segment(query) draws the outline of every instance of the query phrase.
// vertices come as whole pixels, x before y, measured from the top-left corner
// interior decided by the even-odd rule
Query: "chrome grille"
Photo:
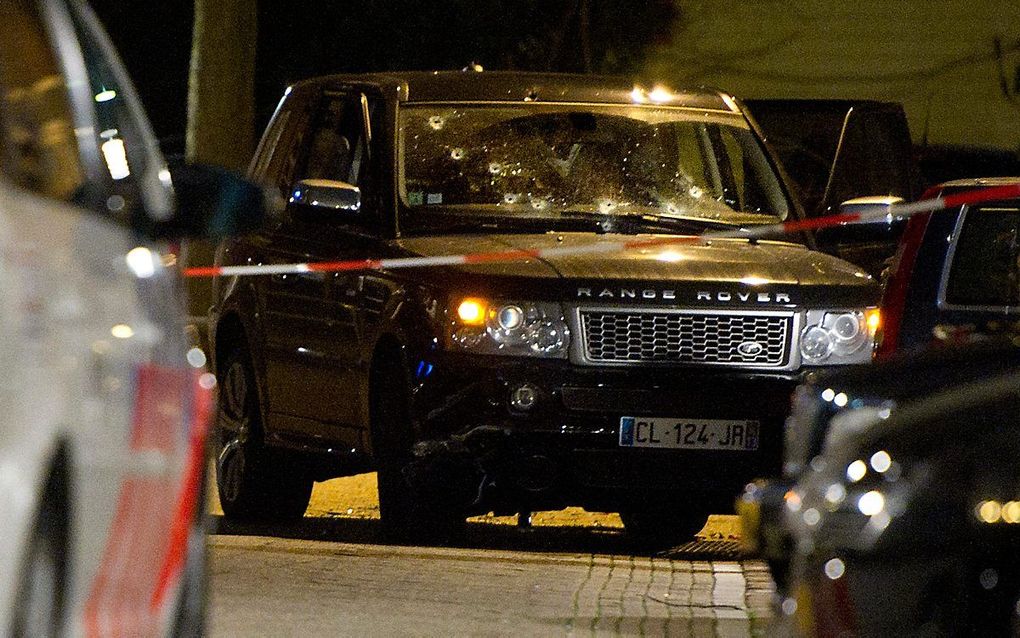
[[[589,310],[580,310],[585,358],[591,362],[680,363],[739,366],[780,367],[786,364],[793,317],[788,314],[729,313],[724,311],[655,311]]]

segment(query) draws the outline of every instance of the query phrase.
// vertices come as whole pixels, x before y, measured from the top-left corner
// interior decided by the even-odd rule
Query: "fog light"
[[[529,411],[537,404],[539,396],[538,388],[530,384],[526,383],[515,388],[511,391],[509,401],[512,408],[521,411]]]

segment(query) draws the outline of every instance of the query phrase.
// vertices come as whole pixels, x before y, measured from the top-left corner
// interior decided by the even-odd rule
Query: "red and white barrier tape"
[[[932,212],[940,209],[1020,197],[1020,183],[982,188],[910,203],[893,205],[879,210],[855,213],[843,213],[811,219],[790,221],[738,230],[714,231],[695,236],[660,236],[653,239],[637,239],[628,241],[598,242],[582,246],[570,246],[533,250],[516,250],[443,256],[259,265],[195,267],[183,269],[185,277],[245,276],[398,269],[518,261],[534,258],[549,258],[590,254],[623,252],[630,249],[682,244],[695,244],[718,239],[756,239],[854,223],[903,218],[916,214]]]

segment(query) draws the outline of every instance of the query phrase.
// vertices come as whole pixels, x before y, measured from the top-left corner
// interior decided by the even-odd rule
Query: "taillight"
[[[881,341],[877,350],[877,357],[882,358],[890,356],[898,349],[900,330],[903,317],[908,289],[917,257],[931,214],[929,213],[915,215],[909,218],[892,264],[891,274],[886,284],[881,304],[883,329]]]

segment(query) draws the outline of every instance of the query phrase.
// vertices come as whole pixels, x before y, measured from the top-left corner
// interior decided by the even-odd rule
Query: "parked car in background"
[[[791,548],[790,570],[780,610],[793,634],[812,636],[968,635],[985,636],[1017,635],[1020,630],[1020,460],[1016,453],[1020,440],[1020,374],[1014,364],[1011,372],[990,375],[980,380],[960,380],[935,393],[874,405],[873,396],[856,394],[855,388],[836,385],[830,389],[860,405],[834,417],[825,447],[785,495],[783,517]]]
[[[597,511],[619,511],[630,532],[677,538],[700,530],[708,513],[731,508],[732,496],[751,477],[777,471],[788,393],[809,369],[869,363],[877,318],[878,284],[858,268],[795,243],[730,239],[573,255],[537,256],[512,263],[474,261],[408,270],[371,269],[285,274],[245,279],[221,276],[209,324],[222,397],[217,470],[221,503],[227,517],[295,517],[304,513],[313,481],[377,468],[382,523],[417,540],[435,530],[453,530],[474,512],[513,513],[578,505]],[[289,88],[258,149],[250,174],[290,201],[279,225],[255,236],[221,244],[216,262],[224,266],[413,257],[568,248],[749,227],[798,216],[797,204],[738,104],[723,93],[640,88],[620,79],[514,73],[439,72],[325,77]]]
[[[259,191],[235,178],[230,184],[238,209],[217,198],[225,176],[195,168],[182,171],[193,188],[181,188],[176,204],[172,183],[131,84],[88,6],[75,0],[12,0],[4,2],[0,31],[0,323],[3,376],[0,395],[0,634],[14,636],[201,635],[205,579],[202,504],[205,430],[214,379],[201,373],[204,354],[191,348],[185,336],[181,292],[173,254],[164,240],[209,234],[210,222],[225,230],[259,214]],[[208,216],[183,202],[212,204]]]
[[[881,355],[921,349],[931,344],[976,332],[995,332],[1018,317],[1020,306],[1020,198],[953,208],[911,217],[891,266],[883,297],[883,336],[879,349]],[[933,187],[926,196],[936,197],[986,187],[1020,183],[1020,176],[959,180]]]
[[[889,201],[917,199],[926,186],[917,167],[905,111],[899,103],[864,100],[787,99],[758,99],[745,102],[768,142],[778,155],[782,165],[796,184],[808,218],[835,214],[844,202],[863,197],[885,196]],[[903,222],[891,221],[816,230],[814,239],[819,249],[861,266],[878,277],[895,250],[903,227]]]

